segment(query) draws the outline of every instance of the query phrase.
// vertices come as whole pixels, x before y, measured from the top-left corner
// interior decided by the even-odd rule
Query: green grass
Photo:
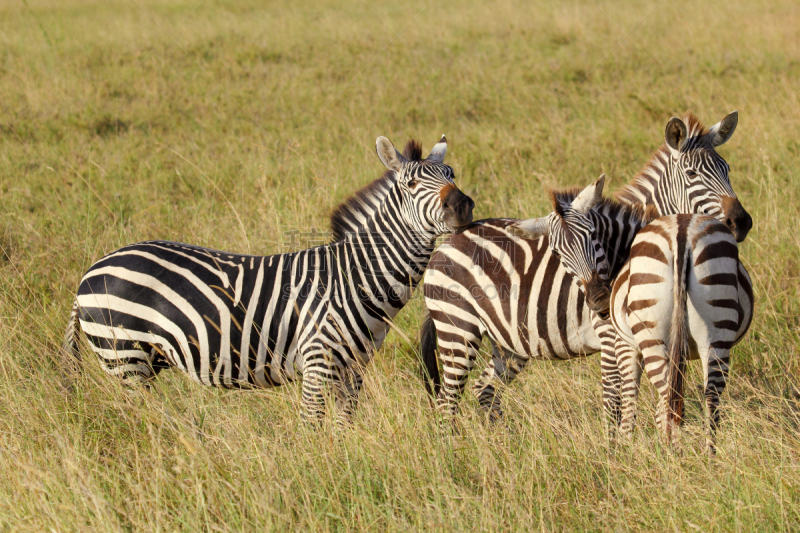
[[[758,531],[800,529],[800,105],[800,6],[793,0],[747,2],[552,1],[480,3],[332,1],[306,7],[304,2],[137,1],[23,1],[0,4],[0,489],[1,531],[344,530],[527,530]],[[459,186],[476,200],[475,217],[543,215],[548,211],[545,186],[587,184],[602,172],[610,174],[612,190],[628,181],[662,141],[665,123],[673,115],[692,110],[710,125],[737,108],[740,127],[721,153],[730,164],[733,186],[756,223],[741,251],[756,290],[756,315],[748,338],[735,350],[717,458],[705,457],[695,389],[680,453],[662,451],[652,424],[653,390],[644,386],[640,429],[631,444],[610,450],[604,435],[597,357],[567,364],[533,363],[507,393],[507,425],[488,428],[466,402],[461,437],[441,436],[416,375],[414,349],[393,332],[369,369],[355,427],[344,432],[312,431],[299,420],[299,387],[259,392],[229,392],[200,388],[175,372],[163,372],[152,392],[131,395],[90,363],[71,397],[62,388],[55,355],[78,281],[94,260],[124,244],[151,238],[171,239],[235,251],[268,254],[286,250],[287,232],[327,227],[327,214],[340,200],[384,171],[373,150],[378,134],[400,144],[413,135],[429,148],[446,132]],[[415,338],[424,307],[418,295],[396,321],[408,337]]]

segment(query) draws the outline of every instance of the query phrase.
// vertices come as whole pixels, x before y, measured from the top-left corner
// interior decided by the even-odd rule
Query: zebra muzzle
[[[734,197],[726,196],[721,199],[724,216],[724,222],[732,232],[737,242],[743,242],[753,225],[752,218],[743,207],[738,199]]]
[[[444,221],[454,230],[462,229],[473,221],[473,216],[472,212],[475,204],[473,200],[462,192],[457,188],[453,186],[442,199],[442,205],[444,212]]]
[[[610,298],[611,292],[606,282],[595,272],[589,281],[583,283],[586,296],[586,302],[588,307],[603,319],[607,319],[609,315],[610,303]]]

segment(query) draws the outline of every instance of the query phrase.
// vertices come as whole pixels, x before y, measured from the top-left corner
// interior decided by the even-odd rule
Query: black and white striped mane
[[[604,197],[591,209],[612,219],[627,218],[632,218],[648,223],[659,217],[659,215],[656,207],[651,205],[646,206],[642,204],[629,204],[619,200],[615,197]],[[582,190],[580,187],[570,187],[557,190],[550,190],[550,194],[554,210],[561,216],[564,216],[563,207],[564,204],[571,204]]]
[[[332,242],[338,242],[344,239],[347,234],[355,232],[364,227],[373,216],[396,182],[396,175],[394,171],[387,170],[381,177],[360,189],[336,207],[330,216],[330,228],[332,236]],[[414,140],[409,140],[403,149],[403,156],[410,161],[423,162],[421,144]]]
[[[659,175],[663,172],[665,164],[670,158],[670,150],[664,142],[632,181],[615,193],[614,197],[620,200],[634,200],[636,196],[635,191],[639,191],[649,196],[648,184],[652,184],[654,175]],[[687,139],[682,149],[684,151],[702,147],[712,148],[709,139],[705,136],[710,131],[694,114],[688,113],[683,119],[687,129]]]

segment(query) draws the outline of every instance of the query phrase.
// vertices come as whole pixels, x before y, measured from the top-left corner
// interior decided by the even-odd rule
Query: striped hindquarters
[[[710,217],[698,215],[675,215],[658,219],[640,230],[633,242],[629,261],[614,283],[611,306],[612,321],[620,339],[642,357],[644,369],[661,397],[656,417],[657,424],[668,440],[675,441],[676,433],[672,430],[682,422],[684,373],[687,359],[699,357],[703,363],[705,386],[707,446],[710,451],[715,450],[715,432],[719,422],[718,400],[726,385],[731,349],[746,333],[753,315],[753,293],[748,273],[739,260],[737,243],[727,226]],[[618,344],[618,358],[629,371],[622,378],[629,380],[636,372],[630,369],[630,355]],[[633,420],[632,403],[623,401],[626,407],[622,417],[629,432]],[[622,392],[634,399],[636,387],[627,383]]]
[[[155,370],[168,366],[176,366],[196,381],[208,385],[231,387],[254,385],[265,387],[275,385],[294,372],[291,358],[297,336],[299,309],[327,283],[319,276],[329,258],[318,249],[269,257],[235,255],[177,243],[155,241],[131,245],[110,254],[93,265],[82,280],[77,295],[81,327],[110,373],[120,375],[137,374],[147,377]],[[305,309],[313,316],[316,309]]]
[[[673,285],[679,253],[685,251],[685,264],[690,313],[696,314],[715,328],[734,332],[730,347],[743,337],[752,318],[753,296],[749,275],[738,259],[738,249],[729,229],[711,217],[696,215],[674,215],[660,218],[640,230],[631,248],[630,260],[615,281],[612,293],[612,320],[617,331],[629,340],[643,330],[666,333],[670,328],[673,304]]]

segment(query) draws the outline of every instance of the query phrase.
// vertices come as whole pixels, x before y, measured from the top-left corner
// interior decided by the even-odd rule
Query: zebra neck
[[[400,210],[391,208],[386,201],[366,224],[356,232],[349,235],[347,241],[351,246],[361,270],[362,279],[370,285],[374,292],[388,295],[390,291],[397,298],[389,297],[396,311],[410,299],[413,290],[422,278],[434,248],[435,236],[416,232],[401,218]]]
[[[601,244],[607,255],[611,279],[615,278],[629,258],[631,246],[636,235],[646,224],[639,214],[638,210],[624,207],[616,213],[596,213],[595,227],[604,228],[601,238]]]

